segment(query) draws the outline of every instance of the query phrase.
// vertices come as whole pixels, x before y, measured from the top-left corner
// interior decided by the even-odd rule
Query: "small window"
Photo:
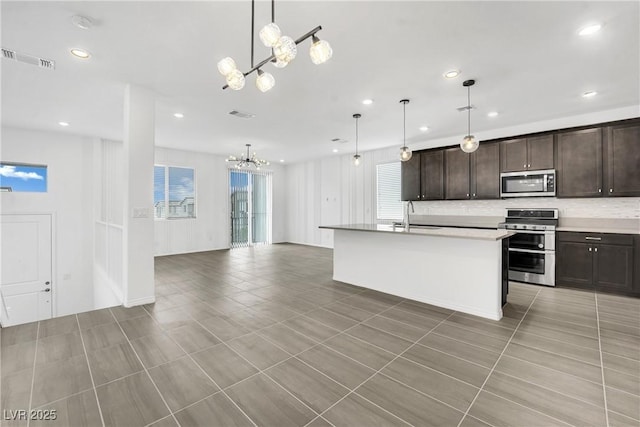
[[[12,163],[0,163],[0,192],[47,192],[47,166],[41,165],[35,165]]]
[[[390,163],[380,164],[376,165],[377,187],[377,220],[401,220],[403,216],[403,207],[401,199],[401,166],[400,162],[394,162]]]
[[[158,166],[154,166],[154,218],[159,219],[168,218],[172,219],[179,218],[195,218],[195,169],[178,167]]]

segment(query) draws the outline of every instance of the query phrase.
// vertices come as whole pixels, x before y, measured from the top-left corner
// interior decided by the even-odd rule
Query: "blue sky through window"
[[[187,168],[169,167],[169,201],[181,201],[188,197],[194,197],[194,170]]]
[[[0,187],[2,187],[2,191],[23,192],[47,192],[47,166],[42,166],[24,165],[0,163]]]

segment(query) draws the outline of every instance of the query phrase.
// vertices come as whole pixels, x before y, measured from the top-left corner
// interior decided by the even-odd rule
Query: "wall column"
[[[132,85],[125,87],[124,112],[124,221],[123,258],[124,272],[124,305],[128,307],[155,302],[154,266],[153,176],[154,150],[155,108],[154,96],[151,91]]]

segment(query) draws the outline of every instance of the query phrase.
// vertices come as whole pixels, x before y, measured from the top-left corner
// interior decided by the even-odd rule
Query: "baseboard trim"
[[[333,247],[332,246],[303,242],[290,241],[282,242],[283,243],[287,243],[300,245],[316,247],[328,249],[333,249]]]
[[[149,296],[151,297],[147,297],[130,300],[123,303],[123,307],[129,308],[142,305],[154,303],[156,302],[155,296]]]

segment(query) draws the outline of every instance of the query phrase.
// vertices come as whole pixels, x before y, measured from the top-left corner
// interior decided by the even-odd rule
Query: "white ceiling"
[[[471,91],[473,133],[545,120],[612,109],[640,104],[640,3],[636,1],[500,2],[379,2],[279,1],[276,5],[276,21],[285,33],[296,38],[318,25],[324,26],[318,35],[331,43],[335,54],[327,64],[314,66],[308,57],[309,40],[300,45],[298,57],[285,70],[268,67],[277,80],[274,90],[264,94],[255,89],[253,73],[242,91],[221,90],[224,80],[217,72],[216,62],[224,56],[232,56],[243,71],[249,70],[250,38],[250,0],[226,2],[91,2],[2,2],[2,47],[57,61],[55,72],[2,59],[2,126],[52,130],[116,139],[122,139],[124,85],[130,83],[150,88],[157,93],[156,145],[221,154],[239,153],[248,141],[262,158],[291,162],[330,155],[333,148],[352,152],[354,136],[353,113],[360,112],[360,148],[365,150],[402,144],[402,98],[412,99],[407,108],[407,140],[413,144],[466,133],[466,116],[455,109],[466,104],[465,79],[474,78],[478,81]],[[579,27],[595,21],[604,23],[602,31],[592,37],[577,36]],[[78,14],[89,16],[95,21],[95,27],[84,31],[72,25],[71,16]],[[269,2],[259,1],[256,6],[257,30],[269,20]],[[82,47],[92,52],[92,59],[82,61],[68,54],[71,47]],[[257,117],[247,121],[226,114],[234,109],[255,113]],[[445,80],[441,74],[454,67],[463,71],[460,78]],[[269,51],[256,41],[256,60],[266,57]],[[598,90],[598,96],[586,100],[580,95],[587,90]],[[376,100],[370,107],[360,104],[365,97]],[[329,141],[337,137],[351,141],[343,145]],[[487,118],[487,111],[500,111],[497,118]],[[427,133],[417,130],[422,124],[431,127]],[[173,117],[174,112],[185,113],[182,121]],[[71,124],[63,130],[57,123],[61,120]]]

